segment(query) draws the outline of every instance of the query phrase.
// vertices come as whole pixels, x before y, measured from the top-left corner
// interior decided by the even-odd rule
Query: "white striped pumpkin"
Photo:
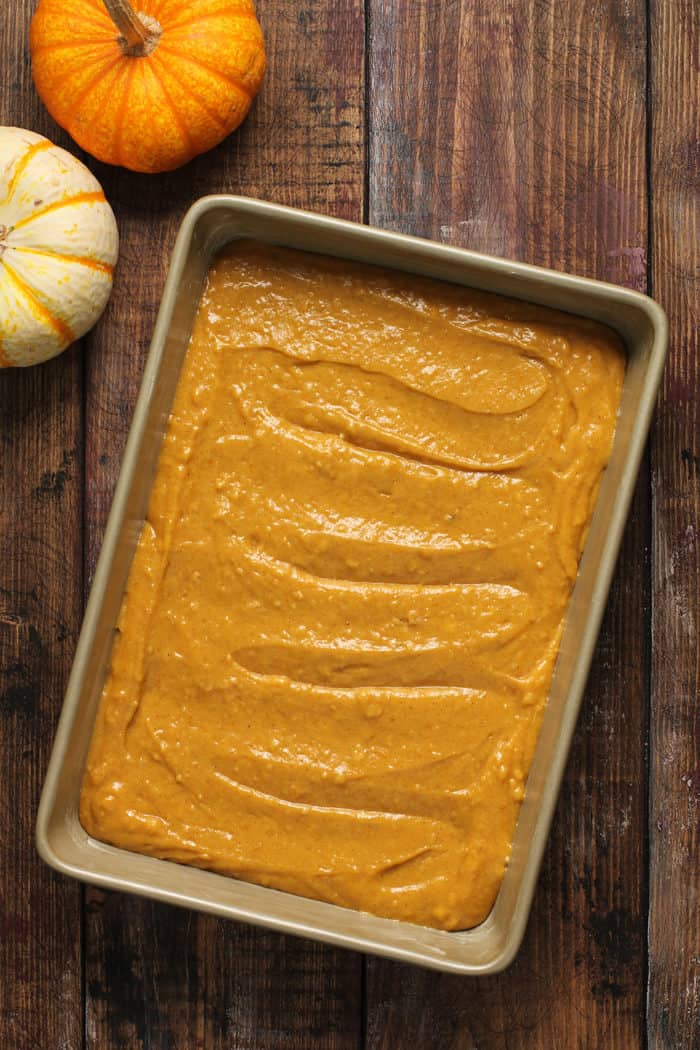
[[[0,127],[0,367],[35,365],[56,355],[93,326],[105,308],[112,286],[112,275],[118,252],[118,236],[115,218],[98,181],[80,161],[42,136],[20,128]]]

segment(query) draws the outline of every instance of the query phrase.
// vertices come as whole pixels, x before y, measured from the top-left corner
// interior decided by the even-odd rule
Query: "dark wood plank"
[[[697,621],[700,610],[700,568],[698,560],[700,509],[700,226],[700,79],[700,26],[697,4],[689,0],[655,0],[651,5],[652,190],[653,212],[653,294],[668,310],[672,343],[659,407],[652,456],[654,504],[653,653],[651,728],[650,845],[649,1046],[661,1050],[700,1047],[700,684]]]
[[[300,7],[291,0],[260,0],[259,11],[269,53],[269,72],[261,95],[243,129],[217,149],[173,175],[149,179],[99,167],[99,173],[119,220],[122,248],[115,293],[104,324],[89,345],[87,392],[87,576],[92,575],[175,232],[185,210],[195,198],[207,192],[238,192],[356,219],[362,218],[364,175],[364,15],[361,0],[339,0],[331,6],[312,0]],[[124,1047],[205,1048],[335,1050],[359,1046],[361,1023],[361,962],[360,957],[124,897],[90,891],[88,895],[86,948],[88,981],[87,1046],[102,1050]]]
[[[0,785],[0,1046],[28,1050],[41,1046],[79,1048],[82,1039],[81,1002],[80,888],[55,876],[40,862],[34,848],[34,826],[39,795],[80,621],[82,578],[82,368],[80,347],[75,347],[58,359],[37,368],[0,370]],[[0,124],[28,127],[67,145],[64,137],[55,134],[34,91],[26,58],[28,27],[33,3],[19,0],[0,9],[0,38],[4,44],[0,69]]]
[[[80,621],[82,565],[82,520],[81,363],[79,347],[53,362],[21,373],[15,370],[0,373],[0,537],[0,755],[0,871],[0,1045],[24,1050],[43,1045],[80,1046],[82,998],[80,888],[51,873],[40,861],[34,847],[34,826],[39,795]]]
[[[509,0],[410,5],[393,0],[371,3],[368,59],[370,72],[370,222],[645,289],[646,282],[645,59],[646,31],[644,2],[624,0]],[[648,654],[646,622],[649,576],[644,552],[648,544],[648,472],[645,467],[636,498],[524,946],[510,971],[497,978],[465,981],[376,961],[367,963],[367,1050],[401,1047],[434,1048],[640,1047],[644,1045],[645,838],[646,816],[645,749]]]

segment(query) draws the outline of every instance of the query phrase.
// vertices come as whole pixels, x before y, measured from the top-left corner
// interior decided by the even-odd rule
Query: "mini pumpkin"
[[[266,64],[263,36],[251,0],[142,0],[136,13],[127,0],[40,0],[31,24],[30,45],[35,86],[51,115],[86,151],[102,161],[142,172],[170,171],[218,144],[243,121],[261,84]]]
[[[93,326],[105,307],[112,288],[112,275],[118,252],[118,236],[115,218],[97,179],[78,159],[37,133],[14,127],[0,127],[0,367],[33,365],[54,357]]]

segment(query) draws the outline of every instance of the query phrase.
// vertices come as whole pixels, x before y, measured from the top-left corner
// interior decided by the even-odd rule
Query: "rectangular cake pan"
[[[37,844],[42,858],[58,871],[102,887],[139,894],[175,904],[444,971],[473,975],[496,973],[510,964],[522,939],[645,441],[666,352],[668,326],[662,309],[647,297],[626,289],[241,197],[213,196],[198,200],[187,214],[179,232],[67,691],[38,813]],[[79,822],[78,808],[81,780],[130,565],[145,515],[162,440],[203,283],[213,255],[226,243],[242,237],[398,269],[545,305],[605,323],[620,334],[627,350],[627,368],[612,455],[602,483],[572,598],[541,731],[517,825],[511,859],[494,907],[485,921],[470,931],[451,933],[377,917],[105,845],[88,836]]]

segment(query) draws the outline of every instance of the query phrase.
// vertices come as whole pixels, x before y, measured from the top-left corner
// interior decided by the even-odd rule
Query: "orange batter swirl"
[[[90,834],[109,843],[361,910],[445,929],[464,929],[486,918],[502,880],[585,534],[614,432],[625,364],[618,338],[599,325],[540,308],[412,276],[241,241],[223,252],[211,269],[180,380],[140,543],[133,564],[82,788],[81,821]]]

